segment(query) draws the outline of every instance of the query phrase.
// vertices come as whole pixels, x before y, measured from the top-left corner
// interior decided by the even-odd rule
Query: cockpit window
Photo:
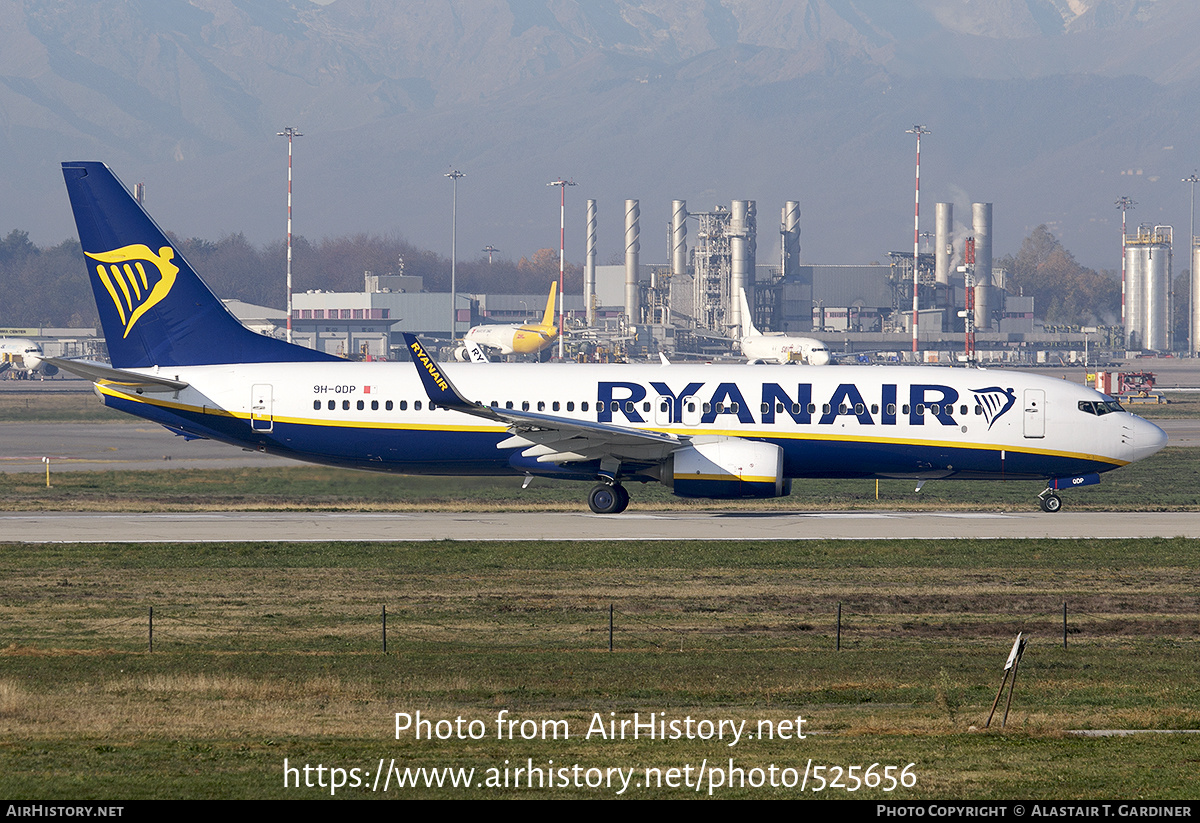
[[[1123,412],[1124,410],[1116,400],[1108,400],[1106,401],[1078,401],[1078,408],[1083,412],[1099,416],[1115,412]]]

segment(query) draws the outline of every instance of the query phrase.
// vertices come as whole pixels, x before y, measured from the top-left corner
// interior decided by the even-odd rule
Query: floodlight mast
[[[286,339],[288,343],[293,343],[292,326],[292,317],[293,313],[292,302],[292,274],[291,270],[292,258],[292,173],[293,139],[304,135],[294,127],[289,126],[276,135],[287,137],[288,143],[287,207],[286,262]]]
[[[918,351],[919,303],[918,293],[919,281],[918,271],[919,263],[919,202],[920,180],[920,143],[922,135],[932,133],[924,125],[915,125],[905,133],[916,134],[916,169],[914,219],[913,293],[912,340],[912,351],[915,355]]]
[[[452,179],[453,186],[452,201],[452,255],[451,300],[451,323],[450,330],[451,344],[456,340],[457,320],[456,287],[456,224],[457,182],[466,174],[453,169],[443,176]]]
[[[1121,196],[1115,203],[1116,207],[1122,212],[1121,270],[1121,321],[1123,329],[1127,326],[1126,309],[1126,212],[1136,206],[1136,202],[1127,196]],[[1127,331],[1124,338],[1128,340]]]
[[[1195,183],[1200,182],[1200,178],[1194,170],[1189,177],[1183,178],[1182,182],[1189,183],[1191,190],[1191,205],[1189,231],[1189,248],[1191,274],[1188,333],[1189,356],[1195,356],[1200,349],[1200,285],[1200,272],[1196,272],[1197,246],[1195,231]]]
[[[572,181],[561,178],[546,184],[548,186],[555,186],[560,187],[560,272],[558,292],[559,300],[559,320],[560,324],[558,354],[560,362],[564,359],[564,335],[565,329],[564,296],[565,250],[565,187],[578,185]]]

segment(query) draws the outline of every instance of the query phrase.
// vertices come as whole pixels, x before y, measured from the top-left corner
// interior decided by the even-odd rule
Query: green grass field
[[[49,490],[39,473],[0,473],[0,510],[141,511],[219,510],[223,509],[388,511],[421,510],[498,511],[577,510],[584,505],[589,484],[538,480],[522,491],[522,477],[458,478],[395,476],[299,465],[293,467],[257,469],[82,472],[53,472]],[[884,480],[877,483],[873,480],[795,480],[790,496],[766,501],[721,501],[680,499],[658,484],[631,485],[631,511],[669,509],[804,510],[808,509],[1025,510],[1036,508],[1036,495],[1045,487],[1042,482],[931,481],[917,494],[914,481]],[[1073,510],[1200,511],[1200,463],[1195,449],[1169,447],[1149,459],[1104,475],[1100,485],[1067,492],[1063,500]]]
[[[511,769],[532,766],[635,771],[624,797],[697,797],[693,787],[657,785],[671,767],[726,780],[729,766],[780,780],[810,772],[804,797],[926,799],[1059,799],[1200,798],[1194,778],[1200,750],[1196,735],[1074,736],[1076,729],[1200,729],[1200,687],[1195,676],[1200,620],[1200,543],[1187,540],[963,541],[645,542],[140,545],[4,545],[0,551],[0,791],[9,798],[330,797],[329,785],[284,789],[284,763],[360,770],[370,785],[378,768],[475,768],[472,786],[377,790],[344,785],[336,797],[613,797],[620,786],[516,787]],[[746,721],[748,732],[800,716],[805,739],[607,739],[592,724],[653,714],[673,720]],[[1002,664],[1018,630],[1029,638],[1006,727],[981,730],[1003,675]],[[458,718],[480,738],[416,739],[409,730],[396,735],[396,713],[419,713],[449,733]],[[916,785],[850,789],[872,764],[896,777],[907,765]],[[713,786],[714,797],[797,797],[799,787]],[[500,713],[517,723],[511,736],[497,734]],[[381,611],[387,606],[388,653],[382,651]],[[842,604],[842,650],[836,651],[837,605]],[[825,780],[842,780],[816,793],[816,764]],[[148,651],[150,607],[154,608],[154,652]],[[609,652],[609,607],[614,613],[613,652]],[[1067,607],[1067,647],[1062,642],[1063,604]]]

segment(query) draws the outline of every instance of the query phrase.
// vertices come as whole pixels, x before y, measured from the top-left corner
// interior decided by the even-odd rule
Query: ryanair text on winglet
[[[433,361],[424,350],[419,341],[415,341],[409,346],[416,358],[422,363],[437,386],[443,391],[448,390],[448,384],[437,369]]]

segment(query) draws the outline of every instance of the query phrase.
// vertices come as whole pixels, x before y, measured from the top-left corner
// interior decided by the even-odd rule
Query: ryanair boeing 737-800
[[[105,405],[151,420],[187,437],[206,438],[310,462],[383,472],[454,475],[523,474],[594,482],[588,504],[597,513],[620,513],[628,503],[628,482],[661,482],[683,497],[778,497],[806,478],[1017,479],[1048,481],[1039,499],[1047,512],[1062,506],[1056,490],[1099,482],[1099,474],[1147,457],[1166,445],[1160,428],[1123,410],[1114,400],[1084,387],[1035,375],[923,366],[821,366],[500,364],[443,368],[411,334],[405,339],[414,363],[356,363],[250,332],[229,313],[105,165],[75,161],[62,165],[112,365],[54,359],[55,364],[92,379]]]

